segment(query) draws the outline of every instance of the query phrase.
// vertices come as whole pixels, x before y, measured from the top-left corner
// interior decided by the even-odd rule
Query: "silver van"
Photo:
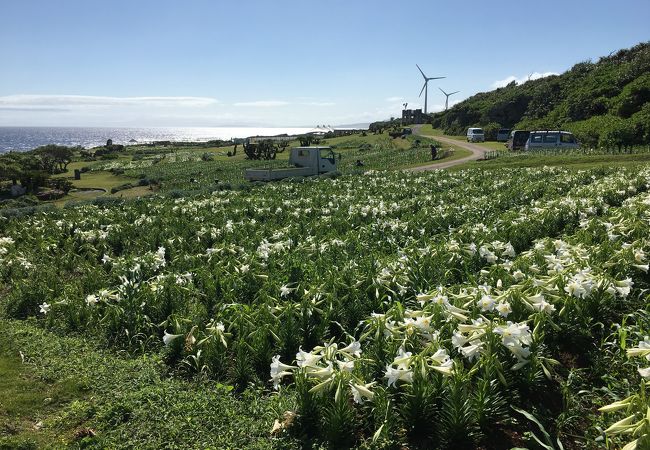
[[[507,142],[509,138],[511,131],[511,129],[507,128],[502,128],[497,131],[496,141],[499,142]]]
[[[545,148],[562,149],[579,148],[579,144],[575,137],[572,133],[565,131],[531,131],[524,148],[525,151]]]
[[[483,130],[480,128],[468,128],[467,135],[467,141],[470,142],[485,142],[485,138]]]
[[[525,130],[513,130],[510,134],[510,136],[505,146],[510,150],[514,151],[518,150],[522,150],[524,148],[530,134],[530,132]]]

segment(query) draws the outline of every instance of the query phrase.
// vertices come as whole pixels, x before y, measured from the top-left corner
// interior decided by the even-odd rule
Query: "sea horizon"
[[[104,145],[109,138],[116,144],[124,145],[157,141],[190,142],[206,142],[212,140],[226,140],[256,136],[296,135],[328,129],[326,125],[310,127],[282,127],[228,126],[206,127],[101,127],[41,126],[0,126],[0,153],[5,153],[11,151],[28,151],[43,145],[53,144],[89,148]],[[358,124],[334,126],[331,129],[367,129],[369,124]]]

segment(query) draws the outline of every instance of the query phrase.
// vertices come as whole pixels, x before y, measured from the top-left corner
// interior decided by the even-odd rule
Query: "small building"
[[[422,109],[417,109],[413,110],[409,109],[402,110],[402,125],[415,124],[422,124],[426,123],[425,118],[425,114],[423,114]]]

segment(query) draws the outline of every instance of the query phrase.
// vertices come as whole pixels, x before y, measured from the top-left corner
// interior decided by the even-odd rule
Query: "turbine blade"
[[[447,96],[450,95],[452,94],[448,94],[443,90],[441,89],[443,88],[439,88],[439,89],[443,94]]]
[[[426,80],[421,91],[419,95],[420,98],[425,89],[427,85],[427,84]]]
[[[420,67],[418,67],[420,66],[416,64],[417,67],[424,78],[426,81],[427,79],[427,78]]]
[[[426,81],[438,79],[443,79],[447,77],[430,77],[432,78],[425,78],[428,80]]]
[[[454,92],[453,92],[449,94],[450,96],[456,93],[459,93],[461,91],[456,91]]]

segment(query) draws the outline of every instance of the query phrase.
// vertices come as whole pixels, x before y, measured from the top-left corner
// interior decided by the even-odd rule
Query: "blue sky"
[[[436,87],[449,91],[461,90],[449,102],[458,101],[509,80],[562,72],[578,62],[602,56],[650,39],[650,0],[610,1],[422,1],[256,1],[76,0],[0,0],[0,125],[87,126],[204,126],[237,125],[304,126],[366,122],[398,116],[405,101],[412,107],[423,106],[424,100],[418,97],[423,81],[415,65],[419,64],[428,76],[447,76],[429,83],[429,111],[440,110],[445,98]]]

